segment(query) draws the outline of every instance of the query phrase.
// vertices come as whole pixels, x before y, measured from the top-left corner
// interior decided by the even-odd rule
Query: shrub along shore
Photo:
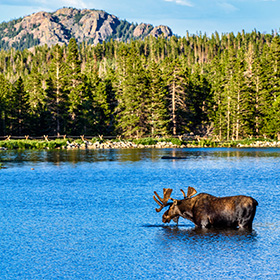
[[[67,138],[63,139],[47,140],[38,140],[26,139],[14,140],[12,139],[0,141],[0,150],[9,150],[42,149],[46,149],[50,150],[57,149],[117,149],[140,148],[188,148],[211,147],[234,147],[238,148],[253,147],[280,147],[280,141],[277,141],[269,139],[247,139],[236,141],[235,140],[229,141],[217,141],[209,138],[205,139],[187,140],[176,138],[161,138],[157,139],[153,138],[131,139],[123,140],[118,139],[110,140],[99,138],[85,139],[83,136],[82,139],[71,139]]]

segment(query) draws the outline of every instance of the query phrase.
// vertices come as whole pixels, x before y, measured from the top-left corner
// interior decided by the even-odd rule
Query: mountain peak
[[[68,44],[71,37],[75,38],[79,44],[84,41],[97,45],[96,44],[113,39],[121,41],[126,41],[132,39],[142,39],[150,35],[157,37],[162,35],[166,37],[172,36],[172,32],[170,28],[162,25],[154,27],[150,24],[142,23],[139,25],[130,23],[106,12],[101,10],[68,8],[64,7],[52,13],[41,11],[17,20],[6,22],[0,24],[0,47],[6,49],[12,47],[19,49],[29,48],[36,45],[46,45],[50,46],[56,44]]]

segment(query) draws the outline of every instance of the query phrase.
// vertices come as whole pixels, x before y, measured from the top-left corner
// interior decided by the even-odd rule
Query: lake
[[[7,169],[0,169],[0,279],[174,279],[280,279],[280,148],[263,149],[198,148],[196,149],[141,149],[119,150],[67,150],[45,151],[0,151],[0,161]],[[173,188],[172,198],[182,198],[181,188],[187,191],[187,186],[192,186],[199,192],[205,192],[218,196],[226,196],[242,194],[254,197],[259,203],[251,232],[232,230],[197,230],[192,222],[180,218],[178,227],[172,222],[167,225],[162,223],[161,218],[164,211],[158,213],[154,210],[158,206],[153,199],[153,190],[162,195],[162,188]],[[162,156],[177,156],[186,158],[175,160],[162,158]]]

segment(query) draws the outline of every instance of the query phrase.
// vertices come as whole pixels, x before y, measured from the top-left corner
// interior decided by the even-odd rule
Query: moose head
[[[163,192],[164,196],[163,199],[156,193],[158,192],[154,192],[156,196],[157,197],[153,196],[154,200],[159,204],[160,208],[156,209],[157,212],[160,212],[164,207],[169,206],[170,206],[168,210],[164,213],[162,217],[162,221],[165,223],[169,223],[171,220],[171,218],[174,222],[178,223],[179,218],[181,213],[179,206],[181,205],[183,200],[177,200],[170,197],[173,190],[169,188],[165,189],[164,187]],[[188,189],[187,197],[182,189],[180,190],[183,194],[185,200],[194,196],[197,192],[194,188],[190,187]],[[168,203],[169,199],[170,200],[174,201],[172,203]]]
[[[169,188],[163,189],[163,199],[155,192],[154,199],[160,207],[155,211],[159,212],[165,207],[169,206],[168,210],[163,214],[162,219],[163,223],[168,223],[172,220],[178,224],[179,217],[182,217],[191,221],[198,227],[227,227],[252,228],[252,224],[258,203],[254,198],[242,195],[223,197],[216,197],[206,193],[201,193],[195,196],[198,192],[192,187],[188,187],[187,196],[181,188],[184,199],[179,200],[171,198],[172,189]],[[170,200],[173,202],[168,202]]]

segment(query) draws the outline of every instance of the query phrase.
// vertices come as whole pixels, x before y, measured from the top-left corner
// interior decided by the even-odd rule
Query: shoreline
[[[41,140],[8,140],[0,141],[0,150],[40,150],[45,149],[49,150],[60,149],[67,149],[71,150],[76,149],[92,149],[96,150],[105,149],[139,149],[150,148],[154,149],[177,148],[276,148],[280,147],[280,141],[271,141],[273,140],[261,141],[244,140],[236,141],[213,141],[208,139],[204,139],[196,141],[182,141],[178,139],[164,140],[158,140],[147,138],[146,139],[132,140],[121,140],[117,141],[107,140],[100,140],[92,139],[95,141],[83,140],[79,139],[73,141],[65,140],[47,140],[49,141]]]

